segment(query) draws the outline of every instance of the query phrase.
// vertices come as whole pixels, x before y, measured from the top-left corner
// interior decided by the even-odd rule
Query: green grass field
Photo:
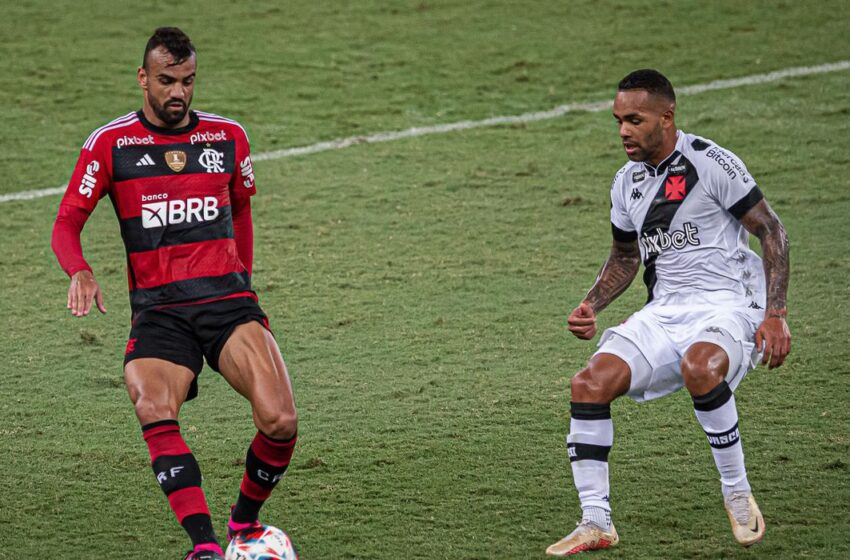
[[[604,110],[522,125],[490,127],[257,163],[255,286],[286,356],[300,408],[300,439],[290,472],[264,509],[263,519],[288,530],[304,559],[542,559],[545,547],[571,530],[580,513],[565,452],[570,378],[596,347],[568,335],[565,317],[589,287],[609,248],[608,186],[624,159],[612,117]],[[620,78],[635,67],[658,67],[677,87],[850,59],[850,6],[845,2],[515,2],[501,1],[221,2],[45,2],[0,0],[0,98],[5,126],[0,138],[1,194],[59,186],[67,179],[88,132],[142,104],[134,76],[146,39],[158,25],[180,25],[198,47],[199,75],[194,107],[236,118],[248,128],[255,154],[342,137],[548,109],[562,103],[609,100]],[[850,558],[850,351],[850,305],[849,70],[680,97],[677,121],[681,129],[711,138],[741,155],[784,222],[793,245],[789,302],[793,349],[785,367],[752,371],[737,393],[749,474],[769,527],[763,544],[741,550],[730,533],[710,452],[685,392],[641,406],[623,399],[613,406],[616,436],[611,458],[612,505],[622,545],[592,558]],[[0,300],[0,559],[69,558],[178,559],[189,545],[154,480],[122,379],[121,362],[130,322],[123,249],[113,211],[104,200],[82,236],[86,255],[105,291],[108,315],[74,319],[64,309],[67,281],[48,247],[59,196],[1,203]],[[209,369],[201,375],[201,397],[184,408],[180,424],[204,471],[207,496],[220,533],[242,476],[241,462],[253,432],[248,405]],[[602,315],[602,327],[617,323],[642,304],[645,290],[639,281]]]

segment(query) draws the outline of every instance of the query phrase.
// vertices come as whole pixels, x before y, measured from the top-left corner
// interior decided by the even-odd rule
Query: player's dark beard
[[[662,154],[660,153],[664,138],[663,137],[663,130],[660,126],[648,135],[640,145],[641,151],[638,155],[640,158],[635,161],[644,161],[650,163],[654,159],[660,157],[664,157],[668,154]]]
[[[178,124],[183,120],[188,110],[188,104],[182,101],[175,99],[168,99],[164,105],[159,104],[151,98],[151,106],[158,118],[163,122],[171,126]],[[167,108],[169,103],[180,103],[182,106],[181,110],[177,112],[170,112]]]

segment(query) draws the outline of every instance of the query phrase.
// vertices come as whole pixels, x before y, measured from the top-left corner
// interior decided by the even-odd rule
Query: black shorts
[[[142,311],[134,316],[125,355],[124,364],[139,358],[159,358],[189,368],[195,375],[186,400],[191,400],[197,396],[197,377],[203,368],[204,357],[212,370],[219,371],[219,356],[228,338],[237,326],[253,321],[259,322],[268,330],[268,319],[256,301],[249,297],[241,297],[204,303],[155,308]]]

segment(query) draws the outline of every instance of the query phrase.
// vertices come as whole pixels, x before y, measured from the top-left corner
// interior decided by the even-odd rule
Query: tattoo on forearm
[[[595,282],[584,299],[593,309],[595,313],[599,313],[627,289],[636,275],[640,266],[640,255],[637,242],[622,242],[614,241],[609,257],[603,266]]]
[[[790,270],[789,259],[789,242],[785,231],[778,219],[774,227],[768,228],[764,236],[759,238],[762,245],[763,259],[767,289],[767,310],[785,309]]]
[[[760,240],[767,290],[767,315],[773,310],[784,310],[786,306],[786,299],[790,273],[789,254],[790,245],[784,228],[779,219],[765,201],[753,208],[744,218],[744,226]]]

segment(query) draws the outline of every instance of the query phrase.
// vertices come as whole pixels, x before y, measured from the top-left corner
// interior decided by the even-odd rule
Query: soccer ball
[[[230,543],[225,554],[225,560],[297,560],[297,554],[291,540],[285,532],[273,526],[265,525],[255,529],[239,532]]]

